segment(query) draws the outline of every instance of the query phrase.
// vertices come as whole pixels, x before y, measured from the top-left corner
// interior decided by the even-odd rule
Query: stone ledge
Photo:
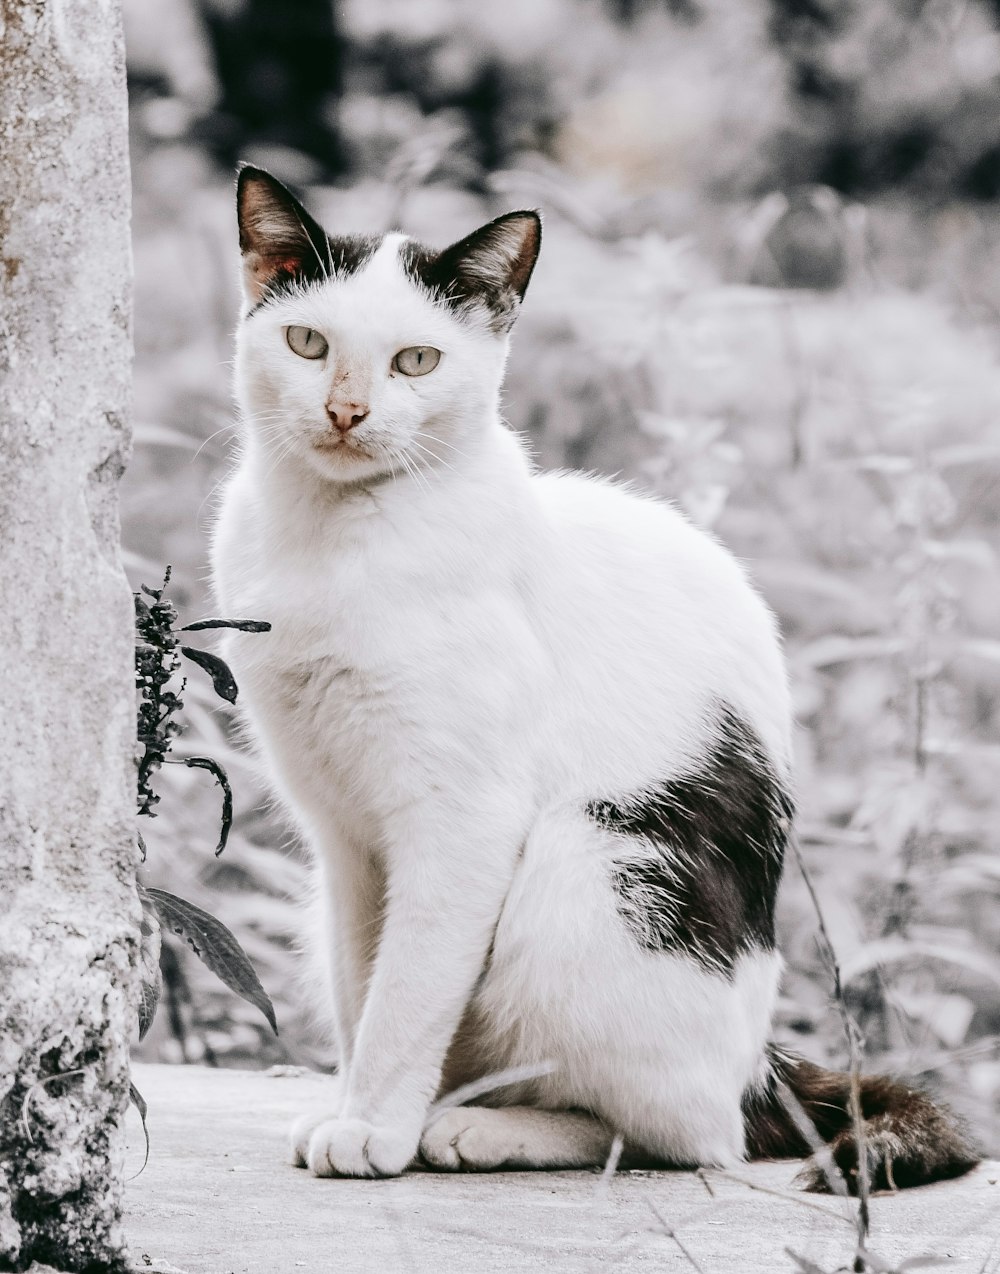
[[[392,1181],[318,1180],[286,1163],[285,1137],[291,1119],[323,1094],[324,1078],[304,1071],[284,1075],[137,1064],[133,1078],[149,1105],[150,1161],[144,1172],[128,1183],[126,1222],[135,1269],[168,1274],[293,1274],[334,1270],[341,1274],[524,1274],[529,1271],[582,1274],[607,1270],[703,1270],[707,1274],[778,1274],[798,1268],[786,1248],[827,1272],[850,1267],[854,1233],[838,1200],[798,1193],[791,1184],[797,1164],[749,1164],[738,1173],[741,1181],[713,1175],[714,1198],[692,1172],[637,1172],[619,1173],[603,1192],[597,1174],[584,1172],[454,1175],[415,1171]],[[909,1257],[934,1255],[953,1274],[980,1274],[1000,1251],[1000,1163],[990,1162],[964,1179],[872,1199],[872,1252],[895,1265]],[[129,1173],[137,1172],[143,1157],[142,1129],[134,1112],[130,1116]],[[664,1231],[674,1228],[693,1262]],[[760,1192],[789,1191],[791,1200]]]

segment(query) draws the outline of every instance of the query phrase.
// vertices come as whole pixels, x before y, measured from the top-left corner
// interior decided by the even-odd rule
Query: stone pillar
[[[131,273],[126,98],[120,0],[0,0],[0,1269],[24,1269],[35,1260],[71,1271],[125,1268],[121,1207],[129,1036],[133,1025],[139,912],[135,891],[133,625],[130,593],[119,561],[117,489],[129,447]]]

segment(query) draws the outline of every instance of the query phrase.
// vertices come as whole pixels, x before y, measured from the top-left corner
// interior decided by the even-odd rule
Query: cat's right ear
[[[321,269],[329,249],[326,234],[292,194],[279,181],[263,170],[245,165],[239,172],[237,187],[237,210],[239,229],[239,243],[243,261],[243,288],[248,301],[256,305],[279,283],[312,272],[315,265]]]

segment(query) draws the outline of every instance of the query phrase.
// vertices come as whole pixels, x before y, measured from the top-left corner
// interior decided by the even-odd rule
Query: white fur
[[[396,1174],[412,1160],[460,1023],[446,1077],[456,1083],[504,1066],[552,1061],[552,1074],[498,1093],[497,1100],[545,1109],[586,1108],[604,1124],[570,1123],[563,1139],[527,1133],[531,1110],[492,1124],[501,1145],[534,1146],[532,1163],[573,1162],[608,1145],[609,1129],[672,1161],[727,1164],[744,1155],[740,1096],[760,1069],[781,963],[774,953],[745,954],[727,979],[681,955],[644,951],[622,923],[607,877],[616,839],[583,814],[588,801],[690,773],[706,750],[715,702],[726,701],[756,730],[780,775],[788,771],[789,700],[772,618],[730,554],[671,507],[601,480],[568,474],[535,475],[518,438],[500,424],[497,405],[507,340],[423,296],[398,267],[398,238],[390,236],[361,273],[272,301],[241,324],[236,388],[246,427],[243,456],[226,489],[214,543],[215,586],[225,614],[272,621],[270,635],[231,634],[225,643],[271,780],[315,852],[343,1081],[337,1100],[294,1133],[295,1159],[320,1174]],[[365,453],[316,449],[331,432],[323,403],[346,394],[371,410],[351,436]],[[415,380],[390,372],[394,353],[413,344],[441,349],[439,368]],[[291,324],[319,329],[331,346],[327,359],[303,361],[287,348],[282,329]],[[424,1150],[440,1166],[462,1166],[463,1154],[451,1154],[430,1125]],[[470,1166],[504,1161],[480,1141]]]

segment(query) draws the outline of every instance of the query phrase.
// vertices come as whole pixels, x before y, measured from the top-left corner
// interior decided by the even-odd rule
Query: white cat
[[[237,195],[247,311],[237,333],[236,388],[244,424],[242,456],[226,487],[214,542],[214,579],[224,612],[270,620],[271,634],[226,638],[251,728],[274,786],[314,852],[340,1066],[329,1104],[293,1131],[293,1159],[320,1175],[397,1175],[419,1154],[441,1169],[598,1164],[619,1132],[630,1154],[661,1163],[731,1165],[751,1154],[803,1154],[809,1147],[781,1102],[777,1081],[789,1084],[848,1169],[854,1163],[844,1079],[767,1046],[782,962],[774,948],[773,907],[789,825],[790,698],[773,618],[731,555],[669,505],[588,476],[537,473],[497,406],[509,336],[541,245],[536,213],[510,212],[439,253],[395,233],[379,238],[329,237],[285,188],[260,170],[243,168]],[[923,1095],[879,1079],[864,1081],[873,1171],[905,1183],[963,1170],[973,1159],[948,1121]],[[480,1105],[429,1111],[438,1094],[504,1069],[528,1066],[535,1076],[491,1092]]]

